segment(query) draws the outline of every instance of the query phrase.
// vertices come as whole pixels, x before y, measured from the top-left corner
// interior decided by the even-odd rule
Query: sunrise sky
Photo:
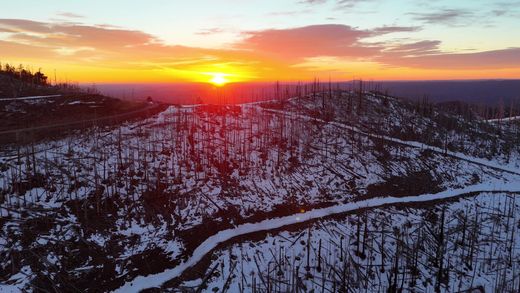
[[[56,1],[26,1],[4,1],[0,13],[0,62],[21,63],[42,69],[48,73],[56,70],[59,79],[86,83],[153,82],[208,82],[216,79],[222,81],[305,81],[315,77],[336,80],[348,80],[355,78],[382,80],[520,78],[520,0],[457,1],[313,0],[292,1],[240,0],[171,1],[161,0],[135,1],[124,0]]]

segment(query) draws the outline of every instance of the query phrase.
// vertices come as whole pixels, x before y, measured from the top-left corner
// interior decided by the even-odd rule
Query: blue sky
[[[520,1],[470,1],[466,0],[452,1],[362,1],[358,0],[346,1],[353,5],[339,4],[335,1],[287,1],[235,0],[213,1],[206,0],[186,1],[148,0],[149,1],[121,0],[62,1],[52,0],[45,1],[25,0],[23,1],[6,1],[0,13],[1,18],[17,18],[46,21],[58,19],[70,21],[77,21],[94,25],[105,24],[144,31],[152,34],[171,44],[179,44],[195,46],[215,46],[217,40],[219,45],[234,40],[241,31],[275,28],[287,28],[326,23],[344,24],[365,29],[383,26],[422,26],[422,31],[393,37],[429,38],[442,39],[444,47],[448,49],[472,49],[476,50],[491,49],[507,46],[520,46],[520,38],[514,36],[515,30],[520,30],[519,11]],[[420,20],[420,14],[432,14],[444,12],[451,9],[462,14],[436,23]],[[211,36],[206,35],[202,37],[196,33],[217,27],[222,31]],[[71,13],[83,17],[77,18],[60,15],[62,13]]]

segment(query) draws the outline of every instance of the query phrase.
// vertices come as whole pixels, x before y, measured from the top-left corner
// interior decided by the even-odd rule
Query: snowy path
[[[334,121],[328,122],[321,119],[315,118],[309,116],[283,111],[271,109],[263,109],[264,111],[286,115],[291,117],[295,117],[303,119],[319,121],[324,123],[328,123],[336,126],[345,129],[367,136],[381,139],[408,146],[423,149],[427,149],[439,153],[447,155],[466,161],[510,173],[517,175],[520,175],[520,169],[502,165],[500,163],[470,156],[459,152],[455,152],[447,150],[415,141],[409,141],[383,135],[374,134],[368,133],[356,127]]]
[[[518,120],[520,119],[520,116],[512,116],[514,117],[510,117],[498,119],[490,119],[484,121],[491,123],[496,122],[508,122]]]
[[[56,95],[36,96],[31,96],[15,98],[0,98],[0,101],[12,101],[29,100],[40,99],[51,98],[60,97],[61,95],[62,94],[58,94]]]
[[[137,292],[144,289],[160,287],[164,283],[172,279],[179,277],[188,269],[194,266],[206,255],[216,248],[219,244],[239,236],[262,231],[266,231],[279,228],[290,225],[303,222],[367,208],[372,208],[403,203],[413,203],[426,202],[463,196],[471,193],[494,192],[507,192],[520,193],[520,182],[504,183],[496,182],[494,183],[483,183],[469,186],[464,188],[449,190],[434,194],[427,194],[399,198],[393,197],[374,198],[346,204],[342,204],[326,208],[315,209],[307,212],[278,218],[269,219],[255,223],[248,223],[240,225],[234,228],[221,231],[202,242],[194,251],[191,257],[186,261],[171,269],[166,270],[160,273],[144,276],[140,276],[118,288],[113,292]]]

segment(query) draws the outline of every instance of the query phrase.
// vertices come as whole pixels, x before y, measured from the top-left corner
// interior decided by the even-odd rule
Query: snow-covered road
[[[408,141],[388,136],[368,133],[356,127],[334,121],[328,122],[321,119],[285,111],[270,109],[265,109],[261,108],[265,111],[286,115],[290,117],[295,117],[308,120],[313,120],[331,124],[341,128],[349,130],[365,136],[377,138],[412,147],[417,148],[430,150],[434,152],[443,154],[473,163],[510,173],[517,175],[520,175],[520,169],[508,166],[504,166],[500,163],[470,156],[459,152],[455,152],[447,150],[415,141]]]
[[[482,183],[465,187],[466,188],[448,190],[434,194],[424,194],[416,196],[400,197],[383,197],[375,198],[313,210],[284,217],[269,219],[255,223],[248,223],[240,225],[234,228],[221,231],[202,242],[194,251],[191,257],[186,261],[171,269],[166,270],[160,273],[144,276],[140,276],[118,288],[113,292],[138,292],[145,289],[159,287],[169,280],[179,277],[188,269],[194,266],[206,255],[216,248],[219,244],[239,236],[258,232],[271,230],[294,224],[367,208],[372,208],[405,203],[413,203],[426,202],[458,197],[472,193],[491,192],[497,192],[520,193],[520,182],[512,182],[506,183],[497,181],[490,183]]]
[[[32,96],[13,98],[0,98],[0,101],[14,101],[29,100],[42,99],[60,97],[61,95],[62,94],[59,94],[55,95],[37,96]]]
[[[441,148],[422,143],[422,142],[402,140],[400,139],[388,136],[368,133],[354,126],[334,121],[328,122],[318,118],[311,117],[306,115],[284,111],[259,107],[260,104],[273,101],[261,101],[257,102],[253,102],[238,104],[243,107],[255,107],[263,111],[285,115],[290,117],[294,117],[307,120],[319,121],[325,123],[329,123],[335,126],[358,133],[365,136],[377,138],[416,148],[427,149],[437,153],[447,155],[466,161],[491,168],[517,175],[520,175],[520,169],[504,165],[497,162],[466,155],[465,153],[451,151]],[[186,108],[197,108],[206,104],[196,104],[194,105],[182,105]],[[509,119],[520,119],[520,116],[508,118]],[[494,122],[494,118],[486,121],[490,122]]]
[[[508,122],[518,120],[520,119],[520,116],[512,116],[514,117],[510,117],[498,119],[488,119],[484,121],[491,123],[498,122]]]

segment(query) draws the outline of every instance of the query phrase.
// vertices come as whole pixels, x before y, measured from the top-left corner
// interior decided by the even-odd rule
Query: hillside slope
[[[23,68],[16,70],[8,65],[4,68],[0,67],[0,143],[5,144],[28,143],[44,139],[51,139],[62,137],[70,132],[90,127],[94,125],[110,125],[130,119],[143,118],[164,110],[168,105],[157,103],[150,103],[143,100],[127,101],[101,95],[91,89],[83,89],[76,85],[64,84],[51,85],[47,81],[47,77],[41,72],[32,73]]]
[[[329,208],[371,199],[388,197],[403,198],[467,188],[480,184],[491,186],[486,191],[494,191],[494,185],[515,183],[520,179],[518,149],[514,134],[517,128],[514,123],[505,128],[448,114],[431,106],[418,108],[412,104],[379,94],[336,91],[279,101],[237,105],[173,106],[154,117],[107,129],[98,127],[59,140],[23,147],[5,153],[1,159],[0,213],[2,230],[0,280],[12,286],[63,291],[72,288],[82,291],[104,291],[118,288],[144,276],[160,273],[177,266],[192,255],[203,241],[220,231],[272,218],[289,217],[314,209]],[[181,280],[203,278],[216,263],[206,260],[164,287],[178,287]],[[487,150],[484,146],[495,145],[497,150]],[[513,189],[500,192],[517,192]]]

